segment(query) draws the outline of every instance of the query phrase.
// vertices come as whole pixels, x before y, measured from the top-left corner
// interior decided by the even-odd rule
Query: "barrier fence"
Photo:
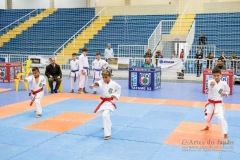
[[[184,59],[186,60],[182,60],[182,67],[181,69],[184,73],[184,79],[189,80],[197,81],[201,81],[202,79],[203,68],[208,68],[212,69],[213,67],[217,65],[217,59],[200,59],[202,60],[196,59]],[[113,69],[113,73],[114,77],[123,78],[128,78],[128,68],[131,67],[141,67],[145,60],[144,58],[133,58],[119,57],[118,60],[118,67],[117,69]],[[23,62],[32,57],[34,57],[31,55],[24,55],[8,54],[10,55],[4,54],[0,54],[0,58],[5,58],[6,63],[7,62]],[[225,65],[227,69],[229,69],[234,70],[235,73],[240,75],[240,60],[226,60]],[[169,81],[173,80],[177,80],[177,73],[172,72],[168,70],[167,71],[163,71],[162,76],[163,80],[167,80]],[[63,63],[62,68],[63,75],[68,76],[70,71],[70,65],[68,64],[64,64]],[[164,61],[172,61],[177,60],[179,61],[181,59],[175,58],[173,59],[159,59],[156,61],[158,64]],[[95,56],[88,56],[89,63],[90,67],[90,69],[92,69],[91,65],[93,61],[95,58]],[[61,56],[63,57],[57,57],[56,62],[56,63],[67,57]],[[40,66],[42,74],[43,73],[44,73],[45,66],[49,63],[45,65]],[[40,56],[39,55],[35,57],[41,57],[47,59],[51,56],[44,56],[46,55]],[[154,66],[158,65],[155,63],[154,62]],[[197,77],[198,73],[201,76]]]

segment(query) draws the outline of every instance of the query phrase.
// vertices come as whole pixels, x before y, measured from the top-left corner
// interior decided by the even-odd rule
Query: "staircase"
[[[197,15],[193,14],[185,14],[183,15],[179,15],[172,28],[171,29],[170,34],[163,35],[163,39],[166,41],[186,41],[186,39],[188,35],[192,25],[195,17]]]
[[[73,53],[79,53],[79,49],[83,48],[86,44],[88,44],[90,40],[94,38],[94,36],[98,34],[98,33],[113,17],[111,16],[102,16],[97,18],[89,25],[89,26],[78,35],[76,36],[75,40],[73,39],[69,44],[68,42],[67,46],[58,53],[56,57],[57,60],[59,65],[67,64],[68,63],[68,59],[72,56]]]
[[[27,31],[29,29],[27,28],[33,27],[34,24],[36,24],[43,19],[54,13],[57,9],[47,9],[45,10],[36,16],[34,17],[32,17],[19,25],[14,28],[15,29],[10,30],[6,33],[1,36],[0,37],[0,47],[3,47],[4,43],[6,43],[10,42],[10,40],[17,37],[17,35],[19,35],[23,33],[23,31]]]

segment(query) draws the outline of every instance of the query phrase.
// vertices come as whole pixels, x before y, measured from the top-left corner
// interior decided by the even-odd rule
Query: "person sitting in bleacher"
[[[149,50],[145,53],[144,58],[152,58],[153,55],[152,54],[151,49],[147,49]]]
[[[151,59],[150,58],[146,58],[145,61],[144,65],[143,63],[142,66],[144,68],[154,68],[154,66],[151,62]]]
[[[218,62],[216,66],[215,65],[214,69],[217,68],[222,70],[226,70],[226,67],[223,63],[223,59],[219,58],[218,57]]]
[[[45,74],[48,78],[49,85],[51,90],[51,93],[55,93],[53,92],[57,93],[61,83],[62,74],[60,66],[55,63],[55,59],[53,58],[51,58],[49,59],[51,64],[50,64],[46,67]],[[53,89],[53,83],[55,80],[56,84],[55,89]]]
[[[201,32],[199,39],[199,45],[206,45],[207,43],[207,39]]]

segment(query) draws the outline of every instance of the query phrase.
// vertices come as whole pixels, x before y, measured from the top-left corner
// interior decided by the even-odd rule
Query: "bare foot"
[[[228,141],[228,135],[226,134],[224,134],[224,138],[223,141],[227,143]]]
[[[209,130],[209,127],[207,125],[205,128],[201,129],[201,131],[205,131]]]

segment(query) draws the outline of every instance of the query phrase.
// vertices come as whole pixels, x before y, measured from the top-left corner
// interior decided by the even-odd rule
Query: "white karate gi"
[[[111,80],[110,81],[108,84],[106,83],[102,80],[99,81],[95,83],[98,83],[99,85],[100,96],[103,98],[109,98],[113,95],[115,96],[117,100],[120,98],[121,90],[121,86],[115,82]],[[111,136],[111,129],[112,125],[110,117],[110,113],[112,110],[113,112],[115,108],[111,102],[107,101],[101,105],[101,106],[98,111],[101,111],[102,113],[103,122],[104,132],[104,136]]]
[[[100,60],[95,59],[92,63],[92,68],[94,71],[93,77],[93,81],[94,83],[102,79],[102,75],[100,74],[102,74],[102,70],[108,68],[108,63],[104,60],[100,59]],[[96,88],[92,89],[95,91],[98,89]]]
[[[46,80],[44,76],[40,75],[38,80],[38,84],[36,83],[35,78],[32,74],[31,76],[30,76],[26,78],[24,78],[28,81],[30,90],[32,91],[36,91],[40,89],[45,85],[46,85]],[[42,98],[44,95],[44,90],[36,94],[36,97],[34,102],[35,104],[36,114],[42,114],[42,108],[40,102]],[[34,98],[35,94],[34,96],[31,92],[31,97]]]
[[[80,77],[79,88],[83,88],[82,89],[87,86],[88,80],[88,76],[90,73],[89,67],[88,58],[87,56],[84,56],[84,54],[81,54],[79,57],[79,67]],[[85,75],[82,74],[82,70],[86,71],[85,72]]]
[[[206,122],[208,127],[211,127],[211,117],[214,110],[214,116],[218,117],[218,122],[223,134],[227,134],[228,132],[228,125],[225,119],[224,118],[224,107],[223,102],[221,103],[216,103],[214,108],[214,104],[211,103],[206,106],[205,111],[205,116]],[[230,89],[227,83],[223,81],[221,81],[218,83],[216,83],[215,80],[211,80],[210,80],[208,84],[208,98],[209,100],[218,101],[222,101],[223,99],[223,97],[221,95],[221,90],[227,94],[227,96],[230,92]],[[215,84],[212,88],[210,85],[211,81],[212,83],[214,81],[215,83]],[[215,107],[215,111],[214,109]]]
[[[79,61],[76,59],[75,61],[73,60],[70,61],[70,70],[71,68],[70,74],[71,88],[72,91],[74,88],[74,79],[76,76],[76,82],[78,86],[79,84]]]
[[[112,48],[108,49],[107,47],[104,52],[104,56],[106,59],[110,58],[114,58],[114,52]]]

